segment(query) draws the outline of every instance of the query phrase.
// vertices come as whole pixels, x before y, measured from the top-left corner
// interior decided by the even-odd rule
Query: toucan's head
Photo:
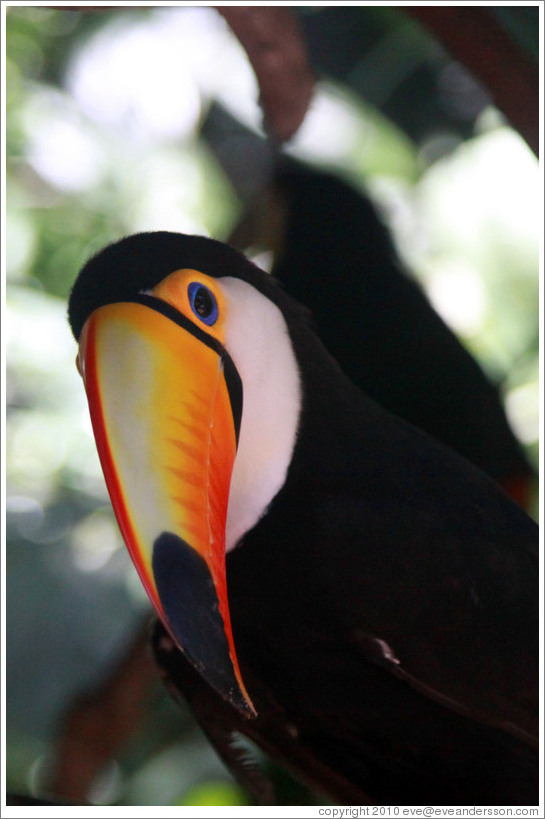
[[[79,345],[77,363],[85,385],[98,452],[115,513],[127,546],[149,597],[174,640],[197,670],[225,698],[248,715],[255,712],[239,668],[230,621],[224,557],[259,520],[284,483],[293,453],[301,409],[301,392],[299,374],[286,318],[293,306],[274,281],[234,249],[208,238],[164,232],[133,235],[103,249],[82,268],[69,299],[69,321]]]

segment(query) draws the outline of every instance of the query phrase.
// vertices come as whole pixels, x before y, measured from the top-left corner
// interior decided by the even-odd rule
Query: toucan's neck
[[[312,331],[305,325],[298,324],[289,327],[295,355],[299,364],[303,391],[301,415],[297,440],[287,479],[293,485],[315,487],[350,475],[356,481],[358,471],[365,470],[365,450],[376,435],[384,421],[384,416],[376,404],[365,396],[345,375],[335,361]]]

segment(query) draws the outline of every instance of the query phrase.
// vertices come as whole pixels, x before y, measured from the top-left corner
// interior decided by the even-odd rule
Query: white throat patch
[[[243,383],[243,408],[238,447],[231,481],[226,530],[226,551],[232,550],[243,535],[258,522],[285,481],[295,444],[301,409],[301,388],[299,372],[285,320],[279,308],[251,285],[237,278],[226,277],[217,280],[225,296],[226,304],[225,345],[234,362]]]

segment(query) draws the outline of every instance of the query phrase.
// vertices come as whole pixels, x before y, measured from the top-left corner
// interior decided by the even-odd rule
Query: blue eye
[[[191,308],[197,317],[208,326],[212,326],[216,321],[218,317],[218,306],[214,294],[206,287],[198,282],[191,282],[188,287],[188,295]]]

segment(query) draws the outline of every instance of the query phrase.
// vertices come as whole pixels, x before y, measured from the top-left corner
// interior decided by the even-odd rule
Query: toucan
[[[272,798],[253,769],[247,769],[233,738],[243,734],[331,801],[354,805],[533,805],[538,803],[538,565],[536,523],[484,473],[450,449],[377,404],[351,382],[313,332],[308,310],[238,250],[211,238],[159,231],[128,236],[100,251],[83,266],[69,298],[69,320],[78,345],[77,364],[84,381],[98,453],[121,532],[160,621],[153,646],[170,689],[185,697],[224,759],[264,802]],[[342,334],[344,317],[341,303],[334,317]]]
[[[275,252],[271,272],[290,292],[310,309],[317,334],[348,377],[381,405],[447,444],[493,477],[523,506],[528,507],[535,481],[535,474],[507,419],[499,389],[432,306],[428,298],[401,260],[388,230],[372,200],[341,175],[284,156],[277,162],[271,181],[249,209],[242,225],[252,225],[250,244],[262,244]],[[343,324],[340,330],[334,317],[343,314]]]

